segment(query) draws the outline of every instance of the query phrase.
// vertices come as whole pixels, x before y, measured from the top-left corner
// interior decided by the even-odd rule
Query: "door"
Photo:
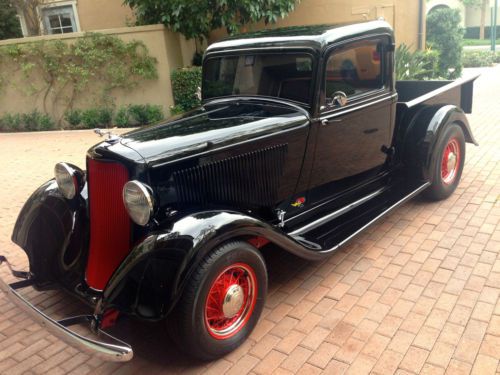
[[[357,185],[371,178],[381,171],[387,157],[384,147],[390,147],[392,138],[392,114],[396,98],[392,86],[392,63],[389,45],[391,39],[385,35],[345,43],[330,50],[325,57],[323,81],[323,96],[319,121],[316,125],[318,129],[314,163],[310,183],[310,200],[317,202]]]

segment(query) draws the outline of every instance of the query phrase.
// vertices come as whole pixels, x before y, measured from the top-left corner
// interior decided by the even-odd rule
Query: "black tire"
[[[221,245],[205,257],[190,278],[181,298],[172,315],[168,320],[170,336],[180,349],[190,356],[203,360],[211,360],[221,357],[239,347],[251,333],[258,321],[263,309],[267,290],[267,272],[264,260],[258,250],[246,242],[236,241]],[[208,321],[208,313],[219,296],[229,294],[225,292],[213,294],[218,291],[229,290],[221,287],[222,280],[233,280],[233,275],[243,286],[239,295],[245,296],[240,308],[236,314],[238,320],[227,328],[228,333],[220,333],[212,326],[224,322],[231,322],[231,318],[222,318]],[[229,281],[228,285],[240,284],[236,281]],[[221,301],[220,307],[228,306]],[[254,290],[256,294],[251,294],[248,290]],[[211,299],[207,299],[210,293]]]
[[[465,139],[464,134],[460,126],[456,124],[452,124],[446,128],[443,135],[438,142],[436,146],[438,150],[438,154],[433,166],[431,178],[432,183],[430,187],[425,190],[424,194],[428,199],[435,200],[442,200],[448,198],[456,189],[460,181],[464,165],[465,157]],[[449,150],[457,150],[454,154],[458,154],[457,158],[456,167],[452,168],[453,173],[449,172],[443,165],[443,159]]]

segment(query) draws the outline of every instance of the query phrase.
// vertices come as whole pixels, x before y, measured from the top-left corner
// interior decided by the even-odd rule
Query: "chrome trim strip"
[[[130,361],[133,357],[133,351],[131,346],[99,329],[98,334],[108,340],[109,342],[94,340],[74,332],[67,328],[72,325],[85,323],[89,325],[90,332],[90,325],[95,321],[95,317],[91,315],[85,315],[68,318],[58,321],[53,319],[41,311],[29,302],[19,293],[10,285],[6,283],[0,278],[0,290],[6,293],[7,297],[22,310],[37,322],[43,326],[51,333],[69,345],[77,349],[90,354],[107,361],[121,362]]]
[[[300,235],[308,231],[340,216],[359,206],[368,201],[376,196],[380,195],[380,194],[387,189],[382,188],[348,205],[343,207],[340,209],[321,218],[298,229],[288,234],[291,235]]]

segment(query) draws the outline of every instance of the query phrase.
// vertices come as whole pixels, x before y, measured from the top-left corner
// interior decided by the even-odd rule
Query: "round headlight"
[[[66,163],[56,163],[54,170],[55,178],[59,189],[62,195],[67,199],[73,199],[80,189],[79,175],[79,171],[72,166]]]
[[[154,210],[154,201],[150,188],[146,185],[134,180],[135,181],[130,181],[125,184],[123,190],[123,199],[125,207],[131,219],[138,225],[145,226],[150,220]]]

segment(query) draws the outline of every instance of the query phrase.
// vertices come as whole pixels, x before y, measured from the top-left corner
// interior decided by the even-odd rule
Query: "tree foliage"
[[[124,0],[135,12],[139,23],[146,24],[163,23],[173,31],[182,33],[189,39],[194,38],[198,39],[207,38],[211,31],[220,28],[225,28],[229,34],[237,34],[243,25],[263,20],[267,24],[276,22],[280,18],[285,17],[289,12],[293,11],[297,0],[200,0],[196,1],[178,0]]]
[[[453,9],[445,8],[443,9],[436,9],[427,16],[427,41],[430,47],[439,52],[439,75],[444,78],[451,79],[457,78],[461,75],[462,69],[463,34],[463,30],[460,25],[461,21],[460,13],[458,9]]]
[[[22,34],[19,21],[17,17],[17,13],[15,8],[11,4],[9,0],[0,0],[0,40],[5,39],[15,38],[22,37]]]

